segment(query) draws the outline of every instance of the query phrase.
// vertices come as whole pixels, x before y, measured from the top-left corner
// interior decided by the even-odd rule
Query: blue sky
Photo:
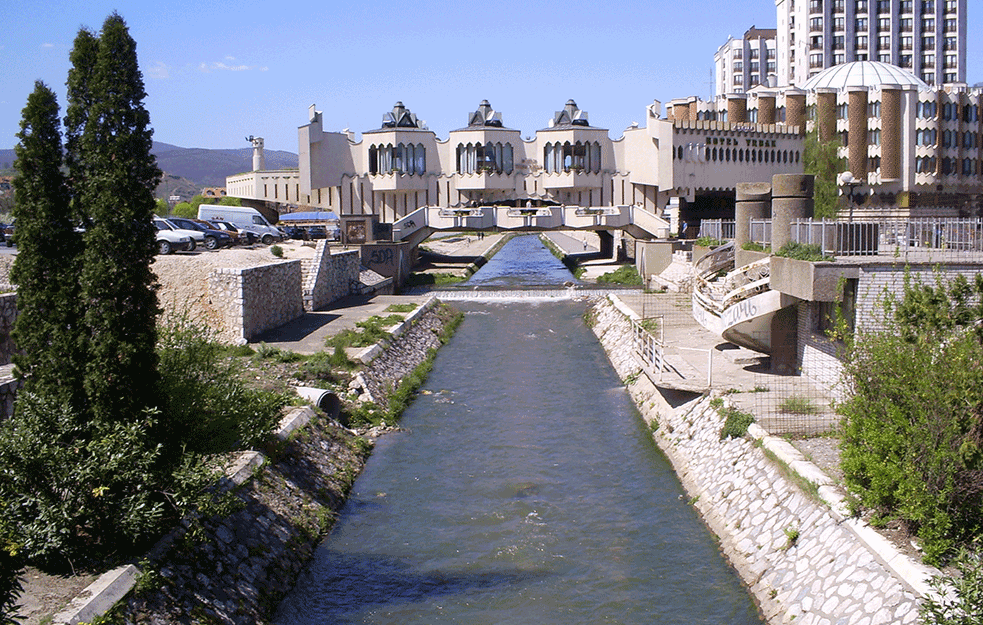
[[[440,0],[417,3],[366,0],[309,2],[265,0],[136,2],[124,0],[2,0],[0,54],[4,88],[0,94],[0,149],[14,146],[23,107],[38,78],[57,91],[64,111],[69,50],[80,26],[97,31],[114,9],[124,17],[137,44],[155,140],[186,147],[222,148],[247,147],[245,135],[263,136],[268,149],[297,151],[297,127],[305,123],[311,103],[324,113],[326,130],[349,128],[358,133],[379,127],[382,115],[399,99],[444,140],[450,130],[466,126],[467,116],[485,98],[502,114],[505,125],[531,135],[571,98],[590,114],[591,125],[607,128],[615,139],[633,121],[643,122],[644,107],[655,99],[711,95],[713,52],[731,36],[740,37],[751,25],[769,29],[777,24],[773,0],[690,0],[686,2],[606,0],[464,2]],[[969,0],[969,83],[983,82],[983,0]]]

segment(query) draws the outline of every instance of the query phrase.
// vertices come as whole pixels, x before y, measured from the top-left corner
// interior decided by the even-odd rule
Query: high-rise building
[[[776,57],[776,29],[759,29],[753,26],[739,39],[729,38],[727,42],[718,49],[714,56],[715,68],[714,82],[716,95],[721,95],[729,93],[743,93],[757,85],[775,86],[778,67]]]
[[[929,85],[966,81],[966,44],[967,37],[966,0],[775,0],[777,12],[777,65],[779,86],[800,86],[824,69],[847,62],[871,60],[896,65],[912,73]]]

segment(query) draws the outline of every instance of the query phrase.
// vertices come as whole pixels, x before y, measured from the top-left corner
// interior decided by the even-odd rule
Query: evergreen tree
[[[835,219],[839,210],[838,183],[837,176],[846,169],[845,159],[840,158],[837,153],[841,143],[836,139],[824,143],[819,139],[818,128],[815,128],[806,135],[803,157],[804,163],[804,173],[815,175],[814,216],[818,219]]]
[[[156,346],[156,319],[159,309],[156,297],[156,279],[150,268],[156,246],[152,219],[156,205],[153,193],[162,175],[151,152],[153,131],[143,101],[146,95],[136,56],[136,46],[122,18],[115,13],[106,20],[95,46],[84,31],[78,36],[72,56],[74,69],[69,81],[71,105],[67,122],[70,130],[69,159],[76,203],[87,224],[80,281],[82,299],[85,303],[84,323],[87,361],[83,380],[91,417],[107,422],[141,418],[143,409],[159,405]]]
[[[39,80],[24,109],[18,137],[21,141],[15,148],[18,175],[14,181],[17,202],[14,209],[17,226],[19,251],[11,272],[12,281],[18,285],[18,315],[13,335],[20,352],[13,358],[24,379],[24,391],[45,395],[60,404],[81,405],[82,400],[79,350],[77,337],[80,317],[77,279],[81,240],[74,230],[70,212],[68,186],[61,170],[62,146],[59,124],[59,109],[55,94]]]
[[[69,70],[67,83],[68,95],[68,105],[65,119],[66,133],[65,158],[69,179],[78,185],[90,176],[85,158],[89,153],[81,146],[82,134],[85,129],[92,103],[91,89],[92,75],[95,67],[99,44],[98,37],[88,30],[80,29],[69,57],[73,67]],[[73,201],[73,207],[76,218],[80,225],[87,229],[89,225],[88,216],[84,214],[81,201]]]

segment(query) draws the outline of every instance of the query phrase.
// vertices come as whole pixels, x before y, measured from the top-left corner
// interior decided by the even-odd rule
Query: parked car
[[[309,237],[311,239],[328,239],[328,232],[325,226],[316,225],[312,225],[307,228]]]
[[[250,207],[238,207],[219,205],[209,205],[201,204],[198,210],[198,218],[210,221],[222,221],[231,223],[241,230],[247,230],[254,233],[264,245],[270,245],[277,241],[282,240],[286,237],[283,231],[271,225],[259,211]]]
[[[168,220],[156,216],[153,221],[158,230],[171,230],[183,236],[191,237],[192,245],[188,251],[193,251],[199,243],[204,245],[205,241],[205,234],[199,230],[189,230],[180,228]]]
[[[283,229],[287,237],[294,239],[308,240],[310,237],[308,230],[304,227],[290,225],[292,226],[285,226]]]
[[[166,255],[176,251],[192,250],[195,249],[195,241],[189,236],[178,232],[159,223],[155,220],[156,231],[157,252],[162,255]]]
[[[13,247],[15,243],[14,241],[15,221],[3,226],[3,239],[6,243],[7,247]]]
[[[236,226],[229,222],[223,221],[208,221],[215,228],[228,232],[235,242],[246,245],[252,244],[259,239],[253,232],[238,229]]]
[[[204,244],[207,249],[212,250],[233,245],[232,237],[226,232],[216,228],[207,222],[200,220],[175,217],[167,219],[176,226],[183,229],[192,230],[198,230],[204,233]]]

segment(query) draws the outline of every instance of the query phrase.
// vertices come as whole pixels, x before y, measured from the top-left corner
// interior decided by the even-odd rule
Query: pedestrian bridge
[[[554,206],[532,207],[488,206],[453,208],[430,206],[422,207],[393,223],[392,237],[394,241],[409,241],[416,246],[437,231],[522,231],[577,230],[605,231],[619,229],[638,239],[668,238],[670,223],[639,206],[631,205],[616,206]]]

